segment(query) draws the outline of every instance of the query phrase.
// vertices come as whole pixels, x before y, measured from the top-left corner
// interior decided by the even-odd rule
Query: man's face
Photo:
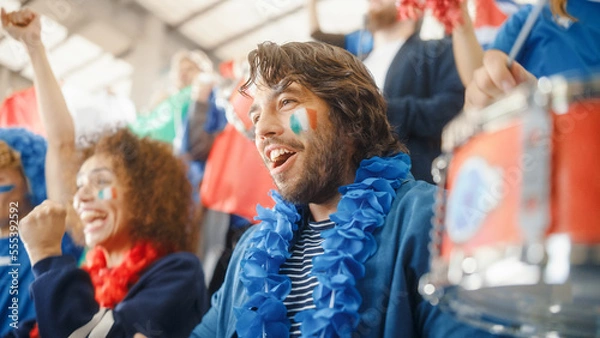
[[[368,27],[371,32],[374,32],[389,27],[394,24],[397,20],[397,10],[395,4],[395,0],[369,0],[368,19]]]
[[[333,125],[329,116],[330,108],[327,103],[301,85],[294,83],[284,90],[278,91],[258,84],[249,116],[256,128],[255,144],[260,154],[282,196],[290,202],[303,204],[312,203],[320,204],[337,195],[337,188],[353,181],[353,173],[350,169],[350,156],[347,152],[348,148],[341,135]]]
[[[187,58],[182,58],[179,64],[178,73],[178,82],[179,80],[178,87],[183,88],[191,85],[195,77],[200,73],[200,69],[196,63]]]

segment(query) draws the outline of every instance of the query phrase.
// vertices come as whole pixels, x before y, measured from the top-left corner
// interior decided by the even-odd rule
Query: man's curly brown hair
[[[129,210],[130,218],[128,223],[130,236],[134,242],[144,240],[152,242],[159,248],[167,252],[186,250],[192,250],[192,240],[196,237],[192,225],[192,211],[193,205],[191,191],[191,186],[187,178],[185,166],[181,160],[174,156],[169,144],[144,137],[140,138],[127,129],[118,129],[117,131],[107,132],[94,143],[83,150],[84,160],[98,154],[107,155],[112,161],[118,178],[126,188],[124,195]]]

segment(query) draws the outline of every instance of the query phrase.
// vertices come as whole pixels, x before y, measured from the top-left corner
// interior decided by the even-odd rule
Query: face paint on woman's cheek
[[[293,132],[298,135],[302,132],[308,131],[310,129],[315,130],[317,126],[317,113],[314,109],[300,108],[293,113],[290,117],[290,125]]]
[[[15,187],[15,185],[0,185],[0,193],[6,193],[12,191]]]
[[[107,200],[116,199],[117,197],[117,195],[116,188],[112,187],[108,187],[99,191],[97,197],[101,200]]]

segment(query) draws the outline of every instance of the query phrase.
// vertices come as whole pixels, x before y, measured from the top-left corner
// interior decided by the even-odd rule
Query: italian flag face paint
[[[108,187],[103,189],[98,192],[98,199],[103,200],[108,200],[115,199],[117,198],[116,189],[117,188],[112,187]]]
[[[314,130],[317,126],[317,112],[312,109],[302,108],[297,110],[291,115],[290,120],[290,125],[292,130],[295,134],[299,134],[304,131],[308,131],[310,129]]]

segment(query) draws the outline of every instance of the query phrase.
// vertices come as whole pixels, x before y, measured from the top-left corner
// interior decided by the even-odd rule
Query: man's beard
[[[373,33],[379,30],[387,28],[393,25],[397,20],[397,9],[393,3],[384,6],[378,10],[370,10],[367,14],[367,23],[366,25],[368,30]]]
[[[290,184],[279,184],[275,181],[279,191],[284,199],[295,204],[304,204],[313,203],[318,204],[323,203],[334,197],[338,192],[339,187],[346,184],[345,179],[348,175],[349,170],[348,166],[350,162],[346,149],[342,146],[343,142],[338,141],[337,135],[332,133],[324,137],[319,137],[315,139],[312,146],[308,152],[305,152],[306,160],[304,161],[303,176],[296,179],[292,182],[284,182]]]

